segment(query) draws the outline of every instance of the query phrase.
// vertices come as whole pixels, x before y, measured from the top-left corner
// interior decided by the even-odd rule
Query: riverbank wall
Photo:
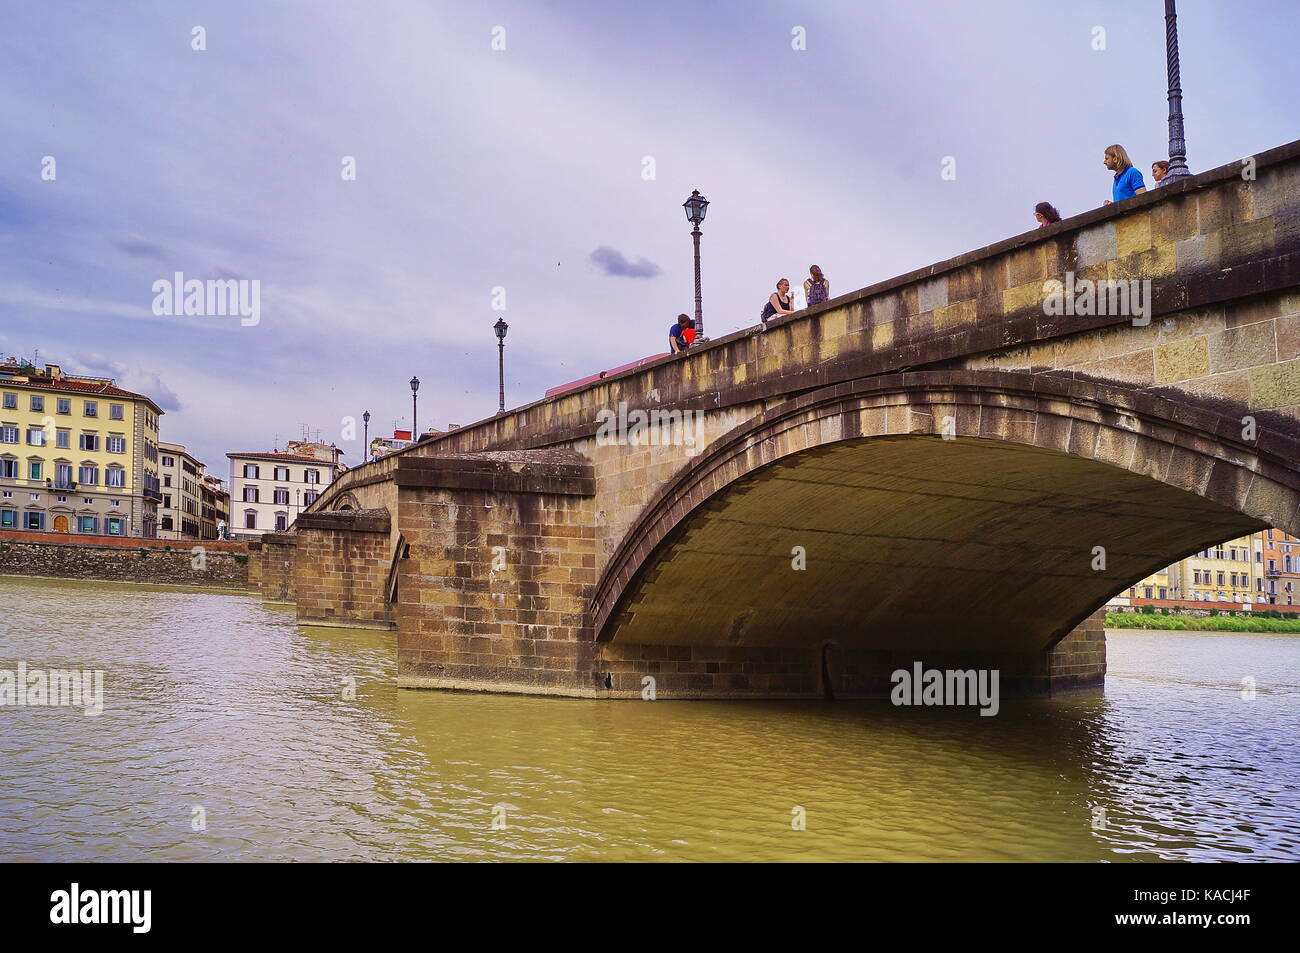
[[[0,530],[0,575],[14,575],[167,585],[197,586],[245,591],[248,587],[249,543],[234,541],[163,540],[81,534],[77,535]]]

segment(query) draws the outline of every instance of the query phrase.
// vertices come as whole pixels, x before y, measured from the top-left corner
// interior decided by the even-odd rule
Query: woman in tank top
[[[789,291],[789,280],[782,278],[776,285],[776,292],[771,295],[760,316],[762,322],[765,326],[772,317],[795,313]]]

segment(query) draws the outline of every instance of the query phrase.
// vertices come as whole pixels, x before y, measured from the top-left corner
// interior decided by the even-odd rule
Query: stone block
[[[1300,402],[1300,359],[1266,366],[1254,367],[1249,370],[1250,380],[1250,408],[1255,409],[1279,408]]]
[[[1134,254],[1145,251],[1153,246],[1151,215],[1149,211],[1144,210],[1124,217],[1115,221],[1116,257],[1122,259]]]
[[[1277,361],[1277,350],[1273,324],[1265,322],[1230,329],[1207,336],[1211,373],[1218,373],[1273,363]]]
[[[915,311],[919,313],[933,311],[949,305],[947,276],[940,276],[936,278],[922,282],[916,286],[916,295],[917,301]]]
[[[1083,269],[1117,257],[1117,243],[1116,224],[1112,221],[1080,230],[1075,236],[1075,249],[1079,268]]]
[[[1157,346],[1155,350],[1154,362],[1155,374],[1154,383],[1161,384],[1207,376],[1210,372],[1208,337],[1204,336],[1197,337]]]

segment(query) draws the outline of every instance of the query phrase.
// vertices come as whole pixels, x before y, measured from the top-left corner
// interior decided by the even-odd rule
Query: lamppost
[[[498,340],[499,356],[499,401],[498,414],[504,413],[505,408],[504,403],[504,342],[508,328],[507,324],[503,318],[499,318],[493,327]]]
[[[418,377],[413,376],[410,382],[410,386],[412,391],[413,411],[412,436],[413,441],[418,441],[417,408],[417,394],[420,383]]]
[[[1165,0],[1165,9],[1169,111],[1168,122],[1168,134],[1170,167],[1167,174],[1170,179],[1178,179],[1190,176],[1186,161],[1186,147],[1182,109],[1182,97],[1177,32],[1177,17],[1174,0]]]
[[[702,316],[700,258],[700,241],[701,233],[699,225],[704,220],[709,203],[697,190],[693,190],[692,194],[683,205],[688,219],[694,225],[692,235],[694,246],[695,310],[694,322],[695,320],[696,340],[705,340]]]
[[[363,441],[363,460],[369,462],[369,457],[368,424],[371,416],[368,410],[363,413],[364,434]]]

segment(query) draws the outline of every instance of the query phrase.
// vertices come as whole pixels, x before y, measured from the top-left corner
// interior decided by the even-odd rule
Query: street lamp
[[[413,441],[418,440],[417,411],[417,393],[420,383],[418,377],[413,376],[410,382],[410,386],[412,391],[413,411],[412,437]]]
[[[696,339],[701,341],[705,339],[702,317],[700,260],[700,242],[701,232],[699,226],[705,217],[709,203],[697,190],[693,190],[692,194],[683,205],[689,222],[694,226],[692,233],[694,249],[695,305],[695,321]]]
[[[1186,161],[1186,147],[1182,109],[1182,96],[1177,34],[1177,17],[1174,0],[1165,0],[1166,39],[1169,113],[1168,119],[1169,167],[1167,176],[1173,180],[1191,176]]]
[[[499,401],[498,414],[504,413],[505,408],[504,403],[504,342],[508,328],[507,324],[503,318],[499,318],[493,327],[498,340],[499,354]]]
[[[371,416],[368,410],[363,413],[364,434],[363,441],[363,459],[368,462],[369,458],[368,424]]]

